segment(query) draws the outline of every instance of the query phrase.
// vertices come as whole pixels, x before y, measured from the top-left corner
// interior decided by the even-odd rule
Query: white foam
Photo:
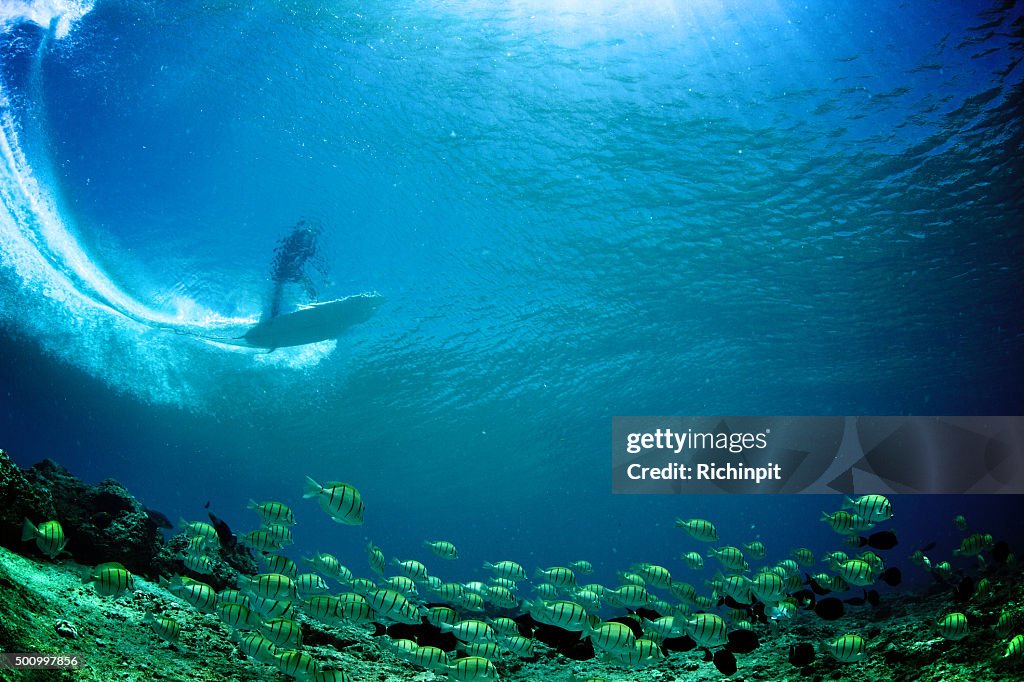
[[[90,12],[94,8],[95,0],[4,0],[0,5],[0,26],[12,25],[23,22],[29,22],[47,29],[54,25],[54,37],[59,40],[67,37],[76,23]]]

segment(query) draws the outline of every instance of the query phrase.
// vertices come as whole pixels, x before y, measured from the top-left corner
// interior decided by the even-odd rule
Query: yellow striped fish
[[[268,573],[276,573],[286,575],[290,577],[295,578],[297,574],[297,566],[294,561],[289,558],[282,555],[273,554],[263,555],[263,561]]]
[[[425,582],[428,576],[426,566],[419,561],[413,560],[401,561],[395,558],[391,563],[397,566],[403,575],[416,582]]]
[[[961,543],[960,547],[952,552],[956,556],[973,556],[991,548],[994,543],[994,537],[990,534],[986,534],[974,533],[964,538]]]
[[[866,586],[874,583],[874,570],[871,564],[866,561],[859,559],[852,559],[836,565],[835,570],[844,580],[850,584],[858,586]]]
[[[695,587],[689,583],[679,582],[674,582],[671,587],[670,590],[673,595],[682,601],[691,603],[696,599],[697,595]]]
[[[686,622],[688,632],[699,646],[710,647],[724,645],[728,640],[725,621],[718,614],[700,613]]]
[[[314,569],[329,577],[337,579],[341,576],[342,567],[338,559],[332,555],[325,553],[319,553],[311,557],[304,557],[302,561],[314,567]],[[352,574],[349,571],[349,580]]]
[[[232,627],[238,630],[243,630],[252,629],[258,626],[260,622],[258,616],[243,604],[233,603],[225,603],[217,606],[217,610],[218,614],[223,621]]]
[[[849,535],[859,533],[871,529],[875,524],[855,514],[841,510],[831,514],[822,511],[821,521],[826,523],[835,532],[842,535]]]
[[[401,623],[412,624],[420,624],[421,620],[419,613],[409,600],[399,592],[391,589],[374,589],[367,592],[365,596],[372,610],[381,616]]]
[[[162,616],[158,617],[153,614],[150,610],[146,610],[142,623],[150,625],[155,632],[163,639],[168,642],[173,643],[177,641],[180,634],[180,625],[172,618]]]
[[[826,643],[826,651],[839,661],[845,663],[857,662],[866,656],[866,642],[864,638],[857,634],[850,633],[841,636],[831,641]]]
[[[250,578],[243,589],[247,589],[259,596],[270,599],[276,599],[287,598],[294,599],[298,596],[295,583],[289,576],[281,574],[261,574]]]
[[[55,558],[63,551],[67,544],[67,540],[62,527],[58,521],[54,520],[43,522],[37,528],[29,519],[25,517],[22,532],[22,541],[35,540],[37,546],[40,551],[51,559]]]
[[[495,642],[488,643],[468,643],[463,645],[462,649],[467,655],[483,657],[491,660],[500,658],[503,649]]]
[[[682,557],[690,569],[699,570],[704,567],[704,561],[702,556],[697,551],[691,551],[682,555]]]
[[[648,664],[655,661],[664,659],[665,657],[658,644],[648,639],[641,639],[637,639],[632,649],[612,654],[613,659],[626,666],[637,667]]]
[[[609,603],[620,607],[633,608],[638,608],[647,604],[650,600],[650,596],[646,588],[640,585],[628,584],[613,590],[606,590],[605,598]]]
[[[493,628],[488,624],[482,621],[470,619],[457,622],[453,625],[443,624],[439,627],[444,632],[449,632],[461,641],[471,643],[491,643],[496,641],[496,634]]]
[[[675,526],[683,529],[693,538],[703,542],[716,542],[719,538],[717,529],[711,522],[703,519],[692,519],[688,520],[676,519]]]
[[[250,499],[247,506],[248,509],[256,511],[264,525],[279,524],[294,525],[295,523],[293,512],[289,507],[279,502],[270,501],[261,503],[258,503]]]
[[[593,573],[594,568],[591,562],[584,560],[570,562],[569,567],[575,572],[582,575],[588,575]]]
[[[261,529],[245,533],[238,536],[238,541],[245,546],[255,550],[263,552],[280,550],[284,548],[285,543],[281,534],[263,528]]]
[[[595,628],[589,625],[585,631],[595,647],[613,653],[631,650],[635,645],[636,638],[631,629],[624,623],[614,622],[604,622]]]
[[[588,623],[587,612],[580,604],[570,601],[563,601],[545,602],[539,600],[528,604],[528,610],[535,620],[544,624],[558,627],[568,631],[581,632],[587,628]]]
[[[297,648],[301,647],[302,639],[301,627],[298,622],[290,619],[282,618],[277,618],[266,621],[259,626],[259,630],[272,642],[278,647],[289,648]]]
[[[180,597],[194,607],[203,612],[210,613],[214,612],[217,602],[217,595],[215,591],[210,585],[187,577],[176,576],[169,581],[161,578],[160,583],[171,592]]]
[[[753,593],[760,601],[768,603],[778,602],[784,595],[785,587],[785,583],[781,577],[774,573],[770,572],[761,572],[755,576],[750,588]]]
[[[297,651],[288,651],[279,653],[275,657],[275,662],[279,670],[283,673],[304,682],[315,682],[315,679],[318,667],[314,659],[308,653]]]
[[[303,596],[307,595],[322,594],[329,592],[329,587],[322,577],[314,573],[305,573],[297,576],[294,580],[298,593]]]
[[[764,544],[759,541],[754,541],[744,544],[743,546],[751,557],[755,559],[763,559],[766,554],[766,549]]]
[[[304,498],[318,498],[321,508],[334,520],[345,525],[363,525],[364,507],[361,495],[357,489],[349,484],[338,482],[328,482],[325,486],[321,486],[311,478],[307,476]]]
[[[452,608],[445,606],[433,606],[428,609],[427,616],[428,621],[436,627],[440,627],[440,623],[454,624],[458,619],[457,612]]]
[[[338,614],[341,619],[352,624],[370,623],[376,620],[377,615],[367,601],[359,602],[342,600],[338,608]]]
[[[519,657],[528,658],[535,656],[534,643],[532,639],[518,635],[505,637],[500,639],[499,643],[503,648]]]
[[[996,627],[997,631],[1004,635],[1008,635],[1016,626],[1017,618],[1014,612],[1005,610],[1001,612],[995,627]]]
[[[672,580],[670,572],[666,567],[646,563],[634,564],[631,569],[643,577],[647,583],[653,586],[667,589],[671,587]]]
[[[394,576],[384,581],[385,586],[398,590],[408,597],[414,597],[418,596],[418,591],[415,582],[406,576],[402,575],[400,576]]]
[[[568,588],[576,585],[575,575],[572,570],[566,567],[557,566],[546,569],[537,569],[536,576],[538,579],[543,580],[557,587]]]
[[[265,618],[290,618],[293,614],[293,604],[291,600],[287,599],[274,599],[257,596],[240,600],[237,602],[245,604]]]
[[[458,553],[454,544],[448,541],[440,540],[434,541],[425,541],[424,546],[428,547],[433,553],[441,558],[448,560],[453,560],[458,558]]]
[[[234,603],[224,603],[217,606],[217,612],[223,622],[238,630],[245,630],[252,629],[258,626],[260,621],[257,615],[248,608],[242,604]]]
[[[732,546],[725,546],[720,548],[713,548],[709,550],[709,558],[715,558],[725,567],[730,570],[737,571],[746,571],[749,567],[742,552],[739,548]]]
[[[966,615],[960,612],[954,612],[941,617],[936,623],[937,631],[945,638],[955,641],[965,638],[969,633],[969,627]]]
[[[893,517],[893,509],[891,503],[885,496],[876,494],[870,494],[859,497],[857,501],[845,496],[842,509],[853,509],[859,517],[871,523],[888,520]]]
[[[486,600],[500,608],[514,608],[519,603],[514,593],[506,587],[498,586],[491,586],[488,590]]]
[[[494,563],[484,562],[483,568],[492,572],[497,577],[505,578],[517,581],[522,581],[527,579],[526,572],[522,565],[512,561],[505,560]]]
[[[1024,635],[1018,634],[1012,638],[1008,644],[1003,656],[1003,658],[1017,658],[1021,656],[1024,651]]]
[[[224,589],[217,593],[216,600],[218,604],[229,602],[241,603],[251,608],[251,604],[247,596],[237,589]]]
[[[448,666],[448,659],[447,655],[442,649],[431,646],[420,646],[410,654],[409,660],[416,665],[431,670],[437,671],[446,670]]]
[[[178,524],[183,530],[186,536],[190,538],[198,536],[206,539],[219,545],[219,538],[215,529],[211,524],[204,522],[186,522],[183,518],[179,518]]]
[[[341,618],[341,600],[337,597],[326,595],[314,595],[304,602],[305,612],[309,617],[330,623]],[[364,598],[360,597],[364,604],[366,603]]]
[[[470,656],[458,660],[455,664],[448,667],[448,678],[454,682],[481,682],[497,680],[498,676],[496,668],[488,659],[474,656]]]
[[[104,596],[118,596],[127,591],[134,590],[134,580],[132,575],[122,564],[115,562],[110,562],[98,565],[85,582],[94,582],[98,593]]]
[[[371,542],[369,542],[367,548],[368,562],[372,570],[379,575],[383,575],[386,568],[386,561],[385,556],[382,550]]]
[[[556,599],[558,595],[557,588],[553,585],[549,583],[540,583],[534,586],[534,591],[541,599],[548,600],[552,600]]]
[[[272,642],[257,631],[244,633],[235,635],[236,641],[240,650],[247,656],[261,662],[271,664],[275,664],[276,660],[276,656],[279,652],[277,648]]]

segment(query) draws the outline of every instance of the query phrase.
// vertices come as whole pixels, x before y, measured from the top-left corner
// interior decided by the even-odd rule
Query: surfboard
[[[368,321],[385,299],[375,291],[338,299],[301,306],[296,310],[262,321],[248,330],[241,338],[248,346],[270,349],[299,346],[337,338],[352,326]]]

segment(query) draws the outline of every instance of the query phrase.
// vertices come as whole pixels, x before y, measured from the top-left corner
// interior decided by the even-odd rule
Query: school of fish
[[[443,579],[444,563],[459,559],[455,544],[445,539],[424,540],[424,548],[438,560],[437,572],[417,559],[387,559],[383,550],[371,543],[366,549],[368,574],[359,576],[326,551],[295,561],[281,553],[293,542],[294,510],[277,501],[250,502],[248,508],[259,516],[259,526],[236,537],[260,559],[265,572],[241,579],[237,587],[217,592],[200,578],[212,572],[221,541],[216,528],[206,521],[179,522],[186,548],[178,556],[187,574],[160,579],[166,589],[202,613],[215,614],[231,629],[239,650],[254,661],[274,667],[294,679],[312,682],[351,681],[347,672],[325,667],[303,649],[303,620],[310,619],[329,625],[362,625],[376,628],[380,645],[415,668],[431,670],[455,682],[495,681],[506,657],[533,658],[541,646],[589,647],[606,661],[628,668],[639,668],[685,650],[698,649],[726,676],[737,671],[736,654],[750,653],[770,629],[810,612],[827,622],[838,620],[848,604],[878,603],[877,582],[895,586],[902,580],[898,568],[888,568],[882,554],[897,545],[895,531],[874,529],[894,519],[892,503],[885,496],[874,494],[844,500],[841,509],[822,513],[821,519],[847,546],[817,557],[809,548],[793,548],[781,562],[764,562],[769,551],[759,539],[735,545],[721,543],[715,523],[703,518],[677,519],[674,524],[685,534],[679,569],[639,562],[618,571],[618,586],[582,582],[594,566],[585,560],[535,568],[531,577],[523,564],[502,556],[484,564],[489,581],[461,583]],[[909,557],[942,584],[950,584],[967,600],[993,592],[991,579],[964,577],[949,562],[955,557],[974,557],[982,569],[988,560],[1013,565],[1015,557],[988,533],[967,533],[951,558],[937,561],[918,549]],[[365,510],[360,492],[349,483],[319,483],[307,477],[304,498],[314,499],[330,518],[343,525],[362,525]],[[820,651],[845,664],[856,664],[872,655],[872,642],[861,633],[838,630],[831,639],[791,646],[788,659],[796,666],[808,665]],[[85,577],[102,596],[115,598],[134,589],[135,576],[118,563],[99,564]],[[22,536],[52,560],[65,552],[67,541],[58,520],[35,524],[25,519]],[[950,610],[926,625],[939,636],[957,643],[979,628],[964,610]],[[986,628],[1006,643],[1003,658],[1019,661],[1024,655],[1024,640],[1012,611],[1004,611],[995,626]],[[141,621],[163,640],[177,642],[182,627],[175,619],[146,611]],[[717,574],[700,586],[681,580],[681,572],[703,569],[705,561],[716,562]],[[434,646],[435,635],[454,636],[455,648]],[[402,625],[431,637],[391,636]],[[966,534],[967,520],[957,515],[954,526]],[[836,596],[850,592],[864,594],[841,600]]]

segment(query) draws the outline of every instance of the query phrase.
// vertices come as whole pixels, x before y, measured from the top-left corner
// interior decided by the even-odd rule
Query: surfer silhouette
[[[273,285],[268,319],[273,318],[280,314],[286,285],[291,283],[300,285],[310,301],[315,301],[317,297],[316,288],[307,270],[308,263],[322,276],[326,276],[326,262],[318,255],[318,239],[322,231],[322,225],[316,220],[300,219],[287,235],[280,240],[275,250],[271,274]]]

